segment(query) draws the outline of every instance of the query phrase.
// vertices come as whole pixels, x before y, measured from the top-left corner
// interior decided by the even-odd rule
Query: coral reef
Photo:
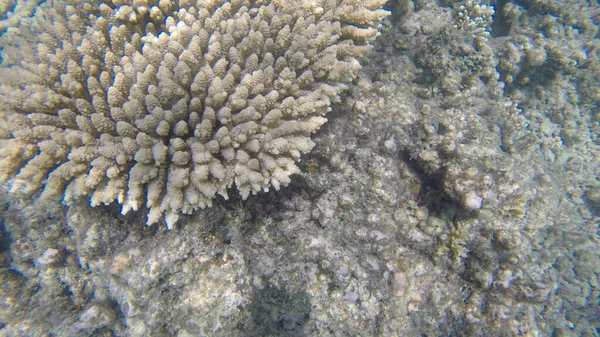
[[[4,31],[10,27],[14,27],[18,24],[21,17],[30,16],[41,1],[39,0],[0,0],[0,33],[4,32]]]
[[[367,66],[348,102],[357,113],[356,124],[360,134],[377,139],[375,143],[387,146],[405,159],[420,176],[418,206],[412,212],[414,227],[400,234],[409,252],[419,251],[422,257],[411,255],[411,261],[432,260],[444,270],[455,270],[468,284],[462,301],[445,306],[443,301],[432,305],[415,302],[403,304],[422,312],[423,322],[441,322],[452,331],[459,326],[466,335],[597,335],[598,281],[598,215],[595,200],[598,182],[600,148],[598,141],[597,105],[600,64],[597,43],[600,7],[583,1],[563,2],[502,3],[495,11],[492,23],[489,10],[477,12],[471,9],[488,6],[476,1],[465,5],[449,3],[453,8],[415,2],[415,8],[401,17],[385,36],[397,36],[392,44],[377,44],[379,59]],[[432,300],[447,296],[435,282],[427,281],[433,290],[420,294]],[[412,331],[435,333],[432,327],[413,325]],[[404,274],[400,280],[409,283],[420,278]],[[469,27],[465,22],[487,23]],[[401,327],[394,333],[403,334],[407,328]],[[482,39],[481,26],[488,32]],[[568,270],[580,270],[580,276]]]
[[[0,260],[0,335],[165,336],[598,336],[600,284],[600,181],[599,38],[600,5],[586,0],[453,1],[399,0],[388,3],[392,13],[345,94],[331,106],[327,122],[311,137],[316,146],[297,163],[301,173],[293,175],[287,188],[223,202],[180,219],[180,225],[170,230],[156,224],[149,226],[134,211],[122,216],[118,205],[91,207],[78,198],[68,208],[46,199],[23,200],[10,193],[1,193]]]
[[[309,138],[326,120],[324,116],[360,68],[357,58],[369,49],[369,42],[378,34],[377,25],[388,13],[380,8],[382,1],[302,1],[298,2],[204,1],[182,1],[176,2],[133,1],[91,2],[48,1],[40,5],[32,17],[23,17],[0,38],[3,62],[0,71],[1,154],[0,180],[12,179],[12,190],[31,193],[43,188],[43,196],[62,195],[67,203],[80,196],[89,196],[91,206],[116,202],[123,204],[123,213],[145,206],[149,209],[148,224],[155,223],[164,216],[170,228],[182,213],[187,214],[210,205],[216,194],[228,199],[228,190],[234,183],[244,200],[252,193],[288,185],[292,174],[299,172],[296,162],[315,145]]]

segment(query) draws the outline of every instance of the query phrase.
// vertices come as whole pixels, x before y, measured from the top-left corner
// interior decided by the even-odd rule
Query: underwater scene
[[[600,337],[600,4],[595,0],[0,0],[0,336],[385,336],[460,337],[465,336]]]

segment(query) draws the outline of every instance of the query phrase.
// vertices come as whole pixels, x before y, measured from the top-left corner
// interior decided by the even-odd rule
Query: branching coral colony
[[[153,0],[73,1],[48,0],[39,6],[31,16],[23,17],[0,36],[1,62],[0,71],[0,179],[10,184],[10,189],[31,194],[42,191],[41,196],[64,194],[66,204],[81,196],[88,196],[92,206],[120,202],[124,214],[145,204],[149,210],[147,223],[152,224],[164,218],[170,228],[181,214],[209,206],[216,194],[228,199],[228,188],[235,186],[243,198],[260,191],[287,185],[290,175],[299,171],[295,163],[314,146],[309,136],[327,121],[324,116],[360,68],[358,59],[377,35],[380,22],[389,13],[381,8],[385,0],[242,1],[204,0],[157,1]]]

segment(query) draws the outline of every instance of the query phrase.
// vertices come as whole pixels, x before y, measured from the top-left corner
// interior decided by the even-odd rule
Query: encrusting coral
[[[124,214],[145,204],[149,208],[148,225],[164,218],[170,228],[182,213],[187,214],[210,205],[217,193],[226,199],[234,182],[244,200],[251,193],[287,185],[291,175],[299,171],[295,163],[315,146],[310,137],[326,120],[324,116],[360,69],[358,58],[370,48],[369,44],[378,34],[378,26],[388,12],[381,8],[385,0],[244,1],[202,0],[158,1],[154,0],[74,1],[47,0],[37,8],[32,16],[19,18],[18,25],[8,28],[0,39],[0,180],[11,182],[11,190],[32,194],[42,190],[42,196],[63,195],[66,204],[81,196],[89,196],[91,206],[120,202]]]

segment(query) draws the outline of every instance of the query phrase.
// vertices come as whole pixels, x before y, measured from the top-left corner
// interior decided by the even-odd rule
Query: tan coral
[[[0,38],[3,62],[0,68],[0,179],[12,182],[12,189],[30,193],[44,189],[43,196],[63,193],[67,203],[81,196],[89,196],[91,205],[121,203],[123,213],[145,206],[149,208],[148,225],[164,218],[170,228],[181,214],[210,206],[217,193],[227,200],[229,189],[235,184],[244,199],[251,194],[287,185],[291,174],[299,172],[295,163],[315,146],[309,137],[326,121],[324,117],[360,68],[358,58],[376,36],[379,23],[388,13],[381,9],[382,0],[242,1],[205,0],[199,1],[116,0],[101,2],[49,0],[40,5],[32,17],[23,17]]]

